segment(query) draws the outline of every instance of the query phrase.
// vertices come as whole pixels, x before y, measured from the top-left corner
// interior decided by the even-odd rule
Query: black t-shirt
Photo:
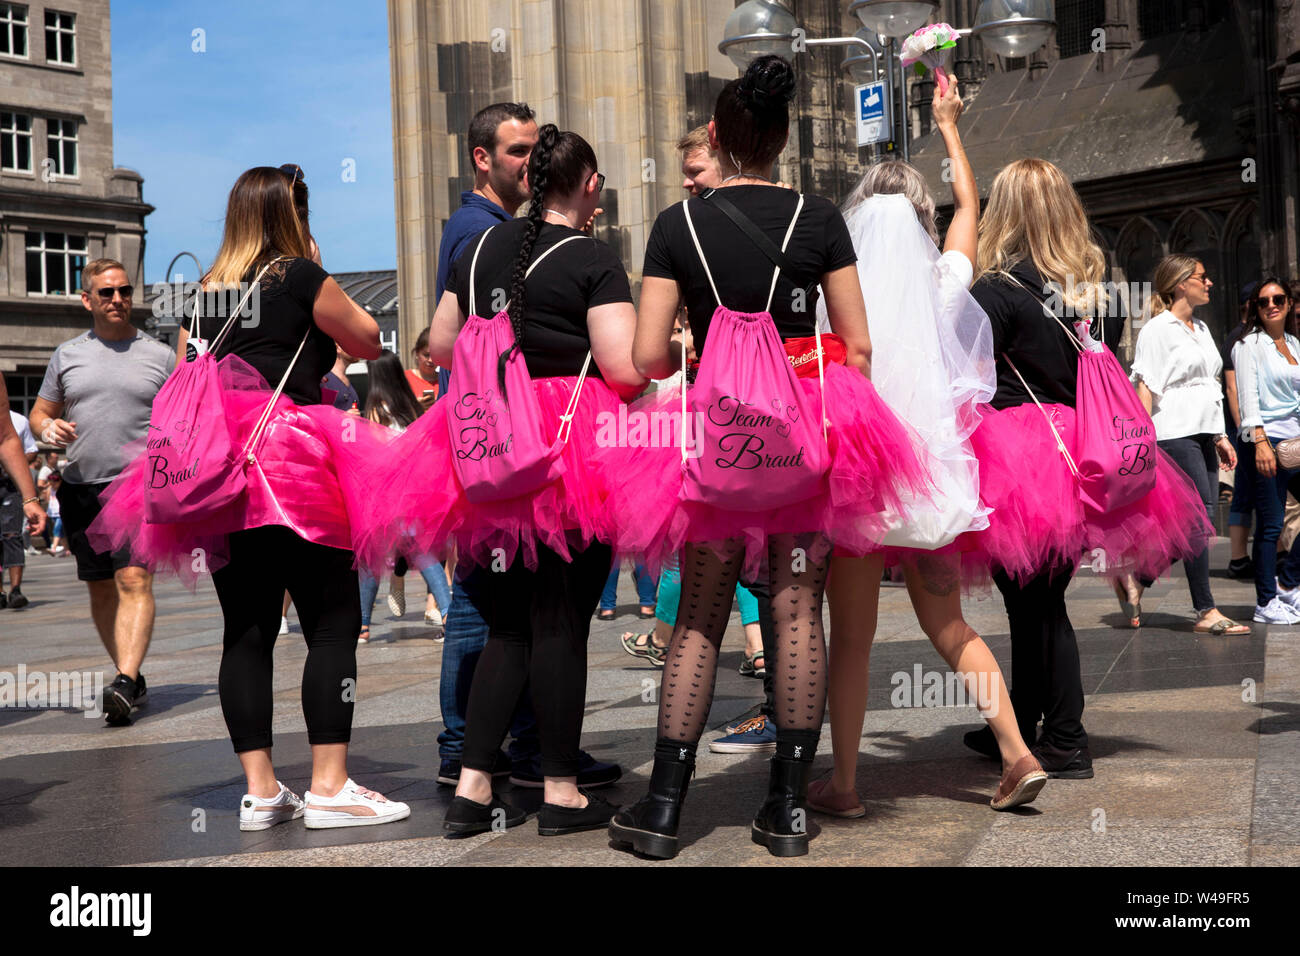
[[[633,301],[626,272],[616,253],[608,245],[567,226],[544,223],[533,248],[533,261],[565,238],[579,236],[540,262],[526,282],[522,352],[531,378],[575,376],[580,373],[591,343],[586,319],[589,307]],[[516,257],[528,221],[518,218],[493,227],[484,239],[474,270],[476,309],[480,317],[492,318],[507,301]],[[470,314],[469,277],[478,239],[469,242],[452,267],[445,289],[455,294],[463,314]],[[600,378],[600,371],[593,360],[588,374]]]
[[[1031,292],[998,274],[988,273],[977,279],[970,292],[990,319],[997,372],[997,390],[990,404],[998,410],[1031,402],[1032,398],[1006,360],[1009,356],[1040,402],[1076,406],[1078,351],[1067,338],[1068,332],[1044,311],[1044,279],[1032,265],[1024,261],[1010,270]],[[1118,345],[1124,322],[1120,303],[1112,303],[1109,310],[1116,313],[1102,318],[1102,342],[1113,351]],[[1076,319],[1067,315],[1062,321],[1070,326]]]
[[[260,289],[251,296],[244,311],[253,315],[238,318],[215,354],[218,359],[232,353],[252,365],[273,389],[278,384],[307,332],[307,341],[283,391],[298,405],[321,404],[321,380],[336,362],[336,347],[333,339],[316,326],[313,319],[314,302],[321,286],[329,274],[309,259],[293,258],[272,266],[261,280]],[[200,337],[211,343],[247,289],[205,294],[199,324]],[[260,265],[244,278],[250,284],[261,269]]]
[[[795,294],[827,273],[858,261],[844,218],[832,203],[821,197],[807,196],[785,253],[799,272],[795,277],[780,273],[770,311],[782,339],[814,335],[818,290],[805,296]],[[723,213],[705,199],[689,199],[691,218],[724,306],[740,312],[761,312],[765,306],[775,267],[750,238]],[[711,317],[718,304],[686,224],[682,203],[663,211],[656,219],[647,244],[643,275],[677,280],[686,305],[697,354],[702,354]],[[725,196],[780,248],[798,203],[798,193],[782,187],[759,185],[725,186]]]

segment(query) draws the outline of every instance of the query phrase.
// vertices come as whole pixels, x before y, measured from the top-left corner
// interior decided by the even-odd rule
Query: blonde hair
[[[1177,286],[1190,277],[1201,263],[1196,257],[1182,254],[1175,254],[1164,257],[1156,266],[1153,277],[1154,293],[1147,301],[1147,316],[1152,316],[1170,308],[1175,301]]]
[[[978,230],[977,278],[988,273],[1008,274],[1013,267],[1027,259],[1047,281],[1056,284],[1064,301],[1079,315],[1096,316],[1106,270],[1106,260],[1093,235],[1079,196],[1060,169],[1048,161],[1031,158],[1010,163],[995,176]]]
[[[107,258],[100,258],[89,262],[83,267],[81,281],[83,291],[92,292],[92,283],[95,278],[103,273],[113,269],[119,269],[127,273],[126,267],[118,260]]]
[[[712,157],[712,151],[709,144],[708,129],[707,125],[702,125],[693,129],[679,140],[675,148],[685,156],[700,149],[707,151]]]
[[[253,270],[278,257],[284,256],[311,258],[310,243],[297,212],[288,178],[278,169],[271,167],[255,167],[242,174],[233,186],[229,196],[222,243],[212,267],[203,280],[204,286],[223,288],[237,285]]]
[[[871,196],[881,194],[901,194],[910,201],[921,224],[937,247],[940,243],[936,222],[936,203],[923,176],[913,165],[901,160],[884,160],[869,167],[844,204],[842,212],[847,216],[850,211]]]

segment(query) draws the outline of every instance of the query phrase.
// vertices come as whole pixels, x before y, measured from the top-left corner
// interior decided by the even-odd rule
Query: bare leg
[[[1029,752],[1019,731],[1007,687],[998,663],[983,640],[964,620],[961,613],[959,567],[956,560],[935,555],[919,559],[905,570],[905,579],[913,606],[923,630],[952,670],[961,676],[966,686],[968,698],[974,700],[996,736],[1004,767],[1009,768]]]
[[[102,643],[115,666],[117,667],[118,657],[115,627],[119,604],[119,595],[116,580],[86,581],[89,592],[92,618]]]
[[[762,644],[761,629],[758,623],[744,625],[745,651],[747,656],[762,651]]]
[[[246,777],[246,792],[261,799],[272,799],[278,795],[279,789],[271,759],[271,748],[239,752],[238,757]]]
[[[335,796],[347,782],[348,774],[346,766],[348,746],[345,742],[332,744],[317,744],[311,746],[313,764],[312,781],[310,789],[313,794],[330,797]]]
[[[1229,527],[1230,549],[1230,559],[1236,561],[1245,559],[1249,555],[1248,546],[1249,528],[1241,525],[1233,525]]]
[[[867,701],[870,653],[876,630],[880,587],[884,564],[883,557],[873,556],[865,558],[832,557],[827,593],[830,607],[831,635],[829,654],[829,703],[834,766],[830,787],[832,793],[856,792],[855,777]]]
[[[140,567],[127,567],[116,572],[115,578],[118,600],[115,628],[116,645],[119,652],[116,662],[120,672],[133,679],[138,678],[140,666],[148,650],[155,618],[155,603],[152,591],[152,574]]]

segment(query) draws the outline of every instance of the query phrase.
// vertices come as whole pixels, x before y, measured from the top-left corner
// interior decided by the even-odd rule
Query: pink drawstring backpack
[[[1108,513],[1142,499],[1155,488],[1157,449],[1154,424],[1113,354],[1101,343],[1096,352],[1083,347],[1077,334],[1039,300],[1044,312],[1062,327],[1079,353],[1077,374],[1075,450],[1073,456],[1014,363],[1006,359],[1048,421],[1059,450],[1076,479],[1082,503],[1098,513]],[[1033,292],[1016,280],[1032,296]]]
[[[683,498],[733,511],[762,511],[803,501],[822,491],[829,464],[826,436],[823,353],[818,335],[818,372],[822,391],[820,408],[805,408],[804,395],[769,312],[781,266],[775,267],[764,312],[753,314],[732,311],[723,305],[696,233],[687,200],[683,207],[688,228],[718,304],[712,316],[696,380],[689,393],[695,417],[696,456],[686,455],[687,389],[682,391]],[[780,248],[783,255],[804,202],[802,195]],[[683,364],[685,368],[685,344],[683,336]]]
[[[506,306],[489,320],[476,313],[474,285],[477,257],[490,229],[483,233],[470,264],[468,317],[454,345],[452,372],[447,399],[454,470],[467,499],[475,503],[503,500],[525,495],[560,477],[565,471],[560,456],[569,435],[573,416],[592,360],[589,350],[555,441],[550,441],[523,354],[517,348],[505,362],[505,395],[499,390],[498,357],[516,343]],[[566,243],[583,237],[569,236],[549,248],[535,259],[525,274],[525,280],[548,255]]]
[[[189,332],[197,357],[178,366],[158,393],[152,405],[147,441],[150,468],[145,491],[146,521],[155,524],[193,522],[207,518],[229,504],[247,488],[246,466],[256,463],[255,451],[272,411],[305,344],[305,337],[242,451],[235,453],[226,419],[219,373],[215,353],[274,260],[262,269],[209,347],[197,339],[200,293],[196,298]]]

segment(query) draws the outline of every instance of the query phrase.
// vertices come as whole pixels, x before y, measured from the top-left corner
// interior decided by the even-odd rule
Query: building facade
[[[968,104],[961,129],[984,196],[995,173],[1010,160],[1036,155],[1059,164],[1077,186],[1109,258],[1113,281],[1124,285],[1148,281],[1155,262],[1166,253],[1189,251],[1203,258],[1218,288],[1205,316],[1219,337],[1235,315],[1238,288],[1264,270],[1297,275],[1297,118],[1300,114],[1300,4],[1289,0],[1057,0],[1055,37],[1027,59],[993,56],[977,38],[961,40],[952,61]],[[726,19],[739,0],[485,0],[474,5],[446,0],[389,0],[399,277],[405,342],[430,320],[440,229],[474,179],[464,139],[472,113],[492,102],[523,99],[536,109],[540,120],[576,130],[592,142],[607,180],[597,236],[613,246],[636,281],[650,227],[659,211],[682,198],[675,140],[709,118],[718,90],[738,72],[717,49]],[[791,139],[775,174],[802,190],[842,201],[873,157],[890,153],[856,147],[852,81],[842,66],[844,48],[810,47],[794,56],[801,82],[793,108]],[[913,160],[944,203],[942,143],[929,127],[932,81],[908,79]],[[845,0],[783,0],[809,37],[849,36],[860,26]],[[973,24],[978,0],[943,0],[935,17],[962,28]]]
[[[89,260],[108,256],[123,262],[138,292],[134,308],[141,326],[149,314],[143,300],[144,220],[153,207],[142,201],[142,176],[131,170],[113,166],[111,45],[108,0],[52,0],[45,2],[0,2],[0,364],[14,410],[28,412],[54,347],[88,328],[91,319],[79,300],[80,268]]]

